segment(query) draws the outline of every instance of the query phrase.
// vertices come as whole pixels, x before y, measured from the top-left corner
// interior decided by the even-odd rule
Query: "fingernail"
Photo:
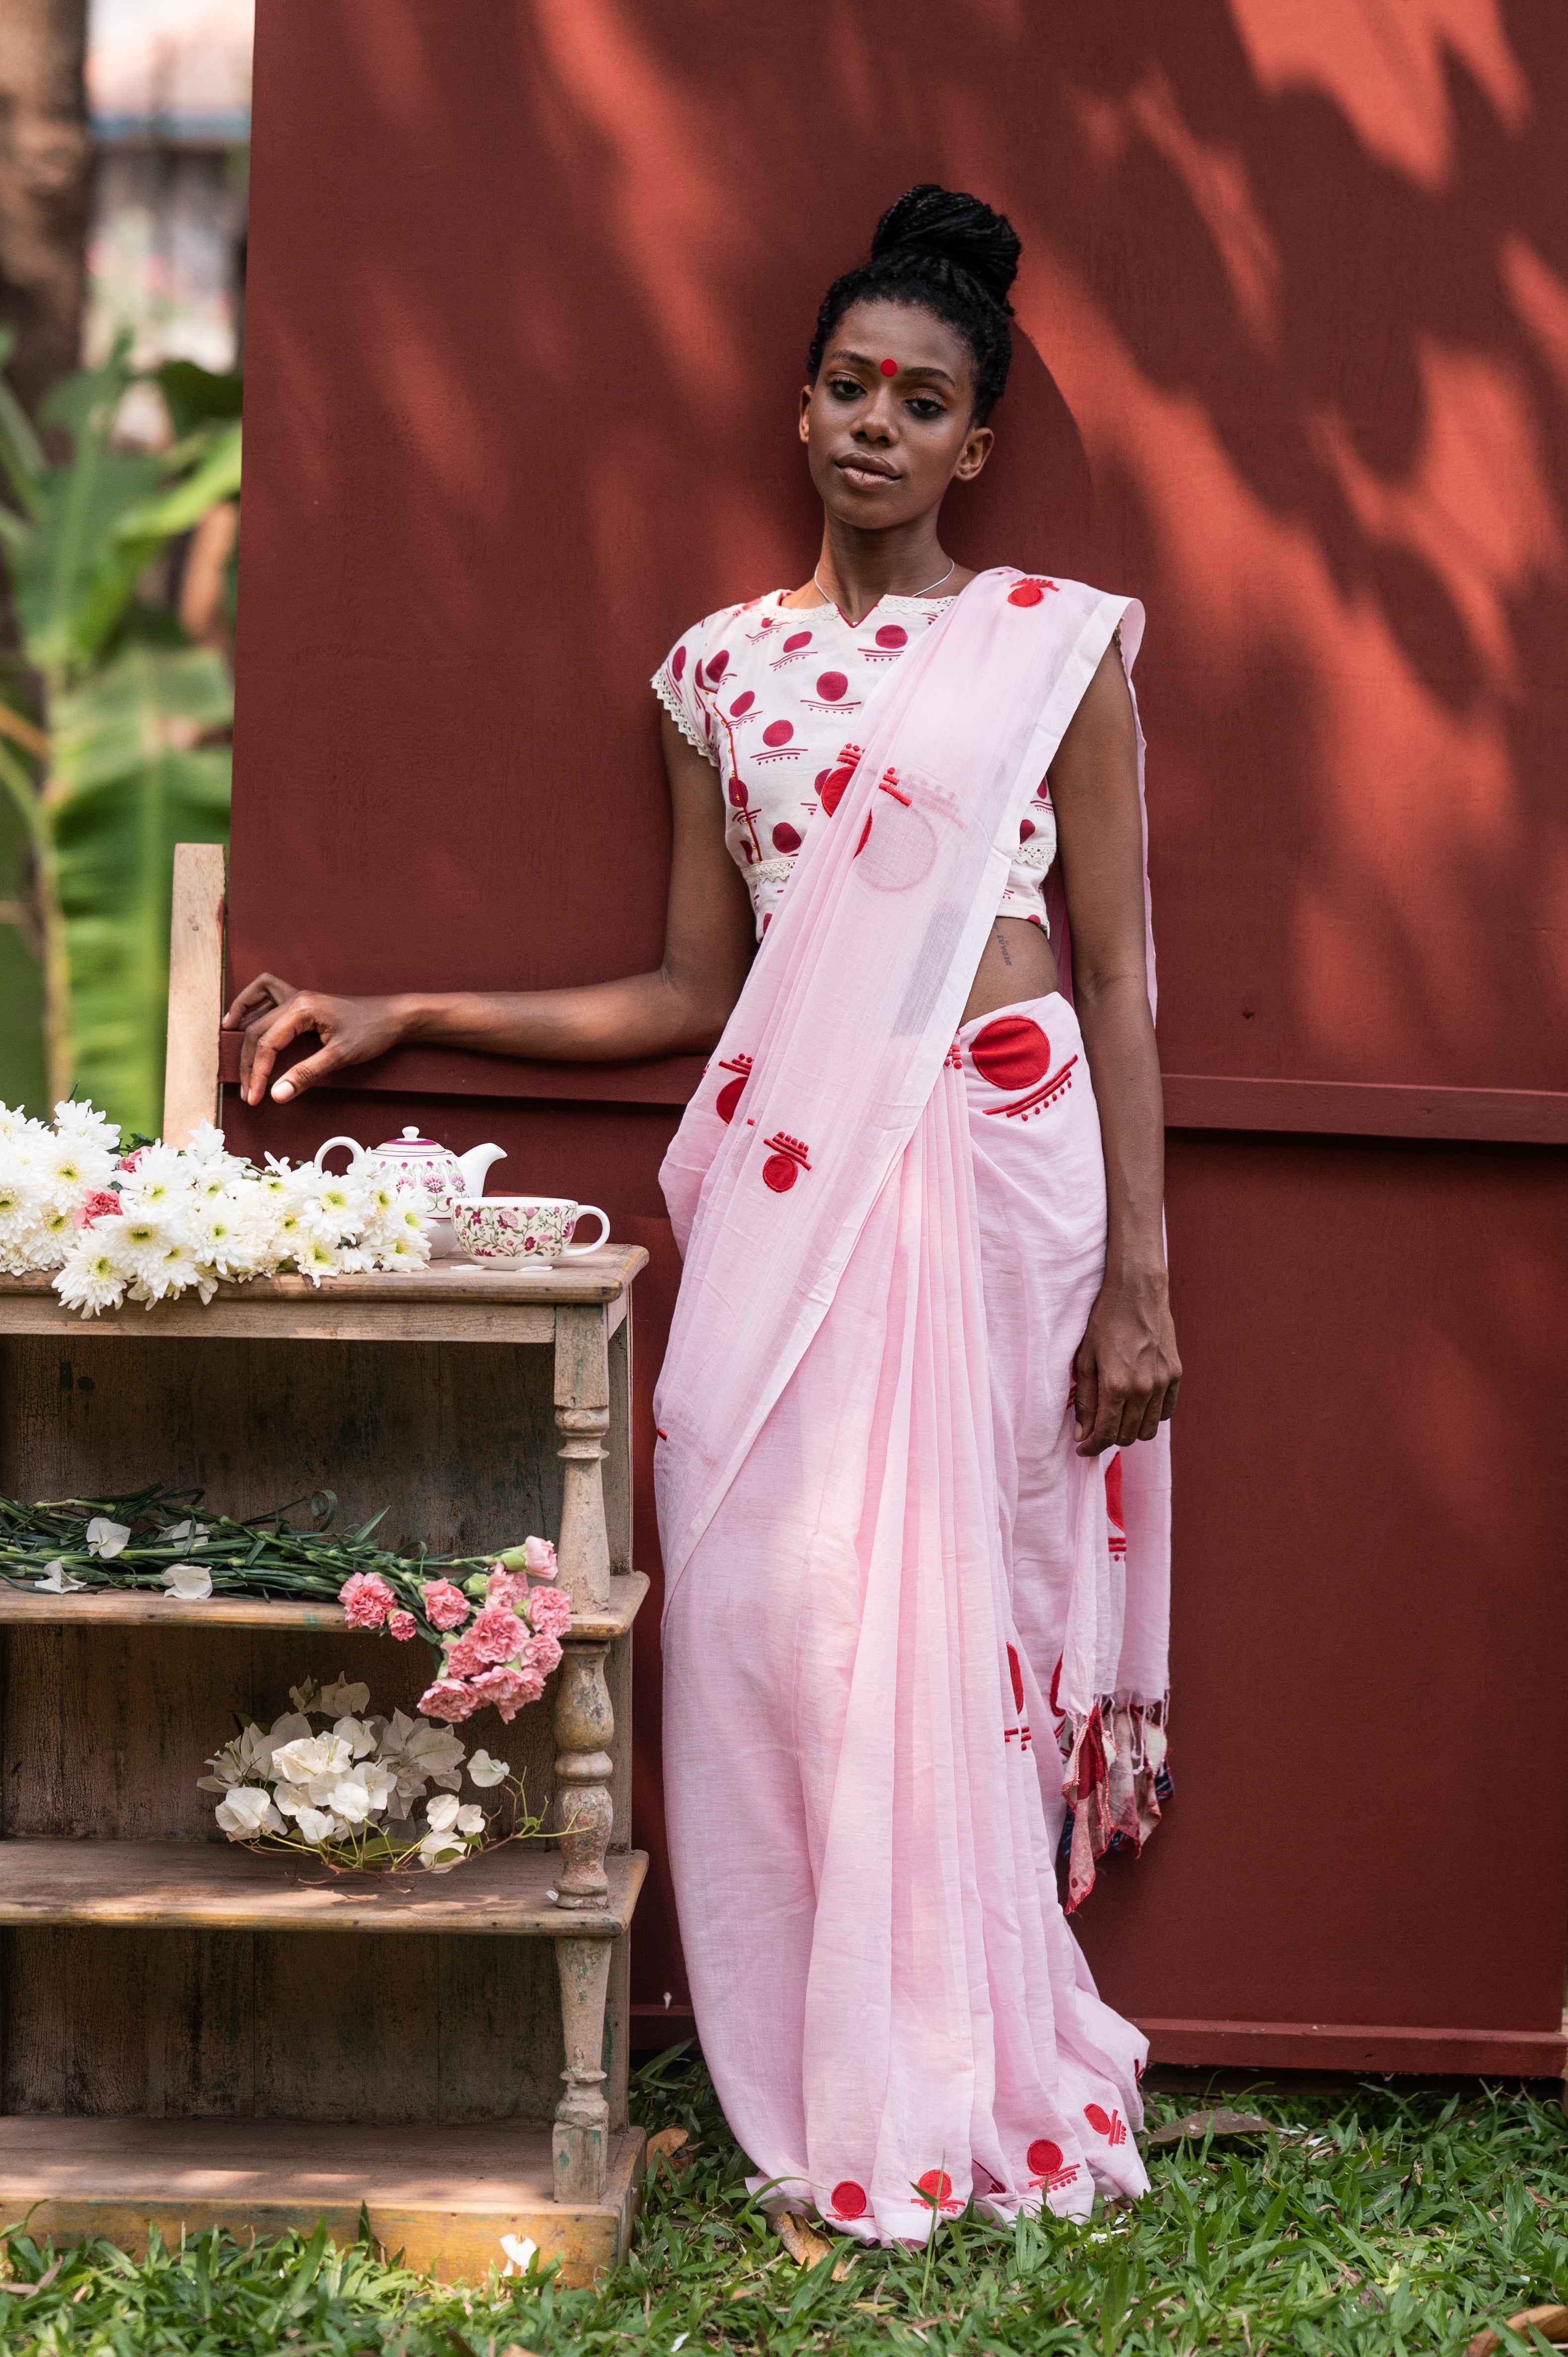
[[[294,1091],[292,1085],[286,1082],[281,1082],[274,1086],[273,1093],[274,1100],[285,1101],[293,1096]]]

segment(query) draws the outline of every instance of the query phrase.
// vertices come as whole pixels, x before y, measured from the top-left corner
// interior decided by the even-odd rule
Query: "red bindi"
[[[897,372],[897,362],[891,359],[885,359],[880,364],[880,371],[884,376],[890,377],[896,376]]]

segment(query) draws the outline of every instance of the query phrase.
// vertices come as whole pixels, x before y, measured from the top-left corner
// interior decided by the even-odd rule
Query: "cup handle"
[[[349,1166],[350,1169],[366,1158],[366,1149],[355,1139],[347,1135],[338,1135],[328,1139],[318,1148],[314,1158],[315,1167],[319,1170],[325,1169],[325,1156],[339,1146],[349,1148],[352,1158]]]
[[[556,1256],[557,1260],[580,1256],[596,1251],[607,1242],[609,1234],[610,1223],[607,1215],[598,1206],[583,1205],[578,1207],[577,1219],[591,1215],[600,1221],[600,1232],[591,1243],[585,1244],[575,1243],[565,1245]]]

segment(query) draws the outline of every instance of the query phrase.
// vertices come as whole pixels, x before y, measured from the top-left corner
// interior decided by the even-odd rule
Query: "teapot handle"
[[[314,1158],[314,1166],[318,1170],[325,1170],[325,1156],[339,1146],[349,1148],[352,1158],[349,1168],[355,1168],[366,1158],[366,1150],[358,1141],[347,1135],[338,1135],[328,1139],[318,1148]]]
[[[553,1256],[557,1262],[568,1258],[580,1256],[596,1251],[608,1240],[610,1223],[607,1215],[598,1206],[584,1205],[578,1207],[577,1219],[595,1216],[600,1222],[600,1232],[590,1244],[573,1243],[565,1245]]]

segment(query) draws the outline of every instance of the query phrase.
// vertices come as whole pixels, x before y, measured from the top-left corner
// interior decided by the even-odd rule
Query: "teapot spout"
[[[504,1150],[492,1142],[477,1146],[466,1153],[456,1157],[462,1173],[463,1190],[467,1197],[482,1196],[488,1169],[497,1161],[507,1158]]]

